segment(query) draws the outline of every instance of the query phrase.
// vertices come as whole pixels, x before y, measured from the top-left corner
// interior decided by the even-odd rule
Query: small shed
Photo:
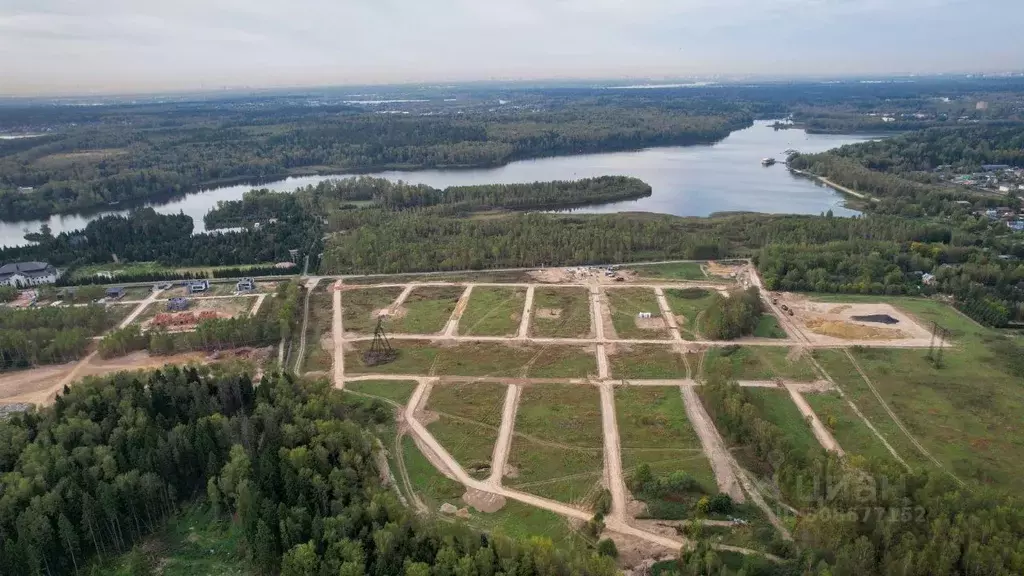
[[[652,313],[648,312],[642,312],[638,313],[638,318],[641,319],[648,319],[652,318]]]
[[[105,297],[111,299],[118,299],[122,298],[125,294],[125,287],[108,287],[105,291]]]
[[[256,288],[256,283],[254,278],[250,277],[246,277],[239,280],[236,284],[236,292],[246,293],[254,291]]]
[[[189,299],[182,297],[177,297],[171,298],[167,301],[167,311],[177,312],[186,310],[189,306]]]
[[[210,285],[208,280],[195,280],[187,283],[187,287],[190,294],[203,293],[209,290]]]

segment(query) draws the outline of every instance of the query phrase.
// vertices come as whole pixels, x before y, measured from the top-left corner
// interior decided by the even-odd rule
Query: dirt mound
[[[547,308],[538,308],[536,314],[537,318],[544,319],[561,319],[562,309]]]
[[[401,306],[393,310],[389,308],[385,308],[374,311],[372,318],[375,319],[380,317],[384,317],[387,319],[399,319],[405,317],[408,311],[405,307]]]
[[[835,320],[828,320],[820,318],[812,318],[805,322],[806,326],[815,333],[822,335],[853,340],[895,340],[905,338],[904,333],[899,330],[887,328],[868,326]]]
[[[742,267],[741,265],[725,265],[712,261],[704,267],[707,275],[710,276],[716,276],[728,278],[735,278]]]
[[[493,513],[502,509],[506,503],[506,499],[502,496],[469,488],[462,496],[462,500],[478,511],[484,513]]]

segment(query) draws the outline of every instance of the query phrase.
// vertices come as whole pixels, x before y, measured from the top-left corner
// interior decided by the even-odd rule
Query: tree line
[[[82,307],[52,307],[19,309],[0,307],[0,371],[41,365],[67,362],[82,357],[89,346],[91,337],[99,334],[114,325],[115,316],[103,306],[90,305]]]

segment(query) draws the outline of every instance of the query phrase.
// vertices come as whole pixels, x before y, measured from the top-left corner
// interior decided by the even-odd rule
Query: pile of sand
[[[868,326],[837,320],[830,320],[822,318],[813,318],[804,323],[812,332],[826,336],[851,340],[894,340],[906,338],[902,331],[891,328]]]

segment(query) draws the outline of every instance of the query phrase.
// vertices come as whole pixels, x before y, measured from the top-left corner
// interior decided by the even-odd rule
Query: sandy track
[[[310,304],[311,296],[320,278],[312,278],[306,282],[306,292],[304,302],[303,320],[300,335],[300,342],[295,367],[295,373],[301,375],[307,343],[307,336]]]
[[[513,436],[514,425],[521,392],[521,388],[514,384],[507,387],[506,396],[503,408],[503,414],[498,436],[494,449],[492,457],[491,475],[487,482],[493,486],[501,486],[505,468],[507,463]]]
[[[453,337],[457,335],[459,323],[468,305],[474,285],[472,283],[466,287],[457,304],[446,326],[444,333],[444,337]]]
[[[250,313],[250,317],[255,317],[258,313],[267,297],[267,294],[264,293],[259,295]]]
[[[661,314],[668,326],[673,340],[678,341],[682,341],[682,339],[676,319],[667,301],[663,288],[656,286],[654,289],[661,313]]]
[[[403,290],[392,304],[388,307],[389,315],[394,316],[399,308],[403,305],[413,290],[418,286],[432,286],[435,284],[409,284],[404,286]],[[453,286],[457,284],[449,284]]]
[[[719,433],[712,423],[693,387],[689,386],[681,386],[680,390],[682,395],[686,412],[692,426],[699,436],[704,452],[707,456],[713,470],[720,491],[729,494],[732,499],[739,503],[743,503],[746,499],[735,473],[734,461]]]
[[[814,435],[823,448],[829,451],[835,452],[840,456],[846,456],[844,452],[829,430],[825,427],[804,397],[792,386],[783,382],[793,401],[805,418],[809,418],[812,431]]]
[[[601,409],[603,434],[604,459],[607,485],[612,497],[611,518],[625,523],[627,519],[627,492],[624,481],[621,459],[620,437],[618,430],[614,399],[614,388],[609,382],[600,386]]]
[[[519,339],[527,339],[529,334],[529,327],[532,315],[534,298],[535,294],[535,289],[534,285],[529,285],[527,288],[524,307],[518,331],[516,337]]]
[[[340,280],[335,286],[332,295],[332,336],[334,344],[333,365],[333,383],[336,388],[344,388],[345,381],[344,374],[344,341],[342,305],[340,285]]]

